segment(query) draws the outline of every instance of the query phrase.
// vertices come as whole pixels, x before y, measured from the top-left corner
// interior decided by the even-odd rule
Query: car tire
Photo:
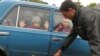
[[[0,55],[1,56],[6,56],[1,53],[0,54]]]

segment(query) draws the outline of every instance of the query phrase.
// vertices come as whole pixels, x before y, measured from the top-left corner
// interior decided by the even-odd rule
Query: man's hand
[[[61,56],[62,52],[60,49],[53,55],[56,56]]]

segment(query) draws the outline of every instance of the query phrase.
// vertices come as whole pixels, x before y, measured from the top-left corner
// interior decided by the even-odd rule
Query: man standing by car
[[[82,37],[81,38],[88,41],[90,47],[91,55],[89,56],[100,56],[100,24],[99,26],[100,22],[100,11],[95,9],[87,8],[77,8],[77,6],[71,1],[64,1],[61,6],[60,9],[60,11],[65,18],[68,19],[72,20],[73,24],[73,28],[71,32],[67,38],[66,39],[64,43],[61,47],[54,55],[55,56],[61,56],[62,52],[68,48],[72,43],[74,39],[75,39],[78,34]]]

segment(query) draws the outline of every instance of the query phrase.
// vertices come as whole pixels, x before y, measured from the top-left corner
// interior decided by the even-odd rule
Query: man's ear
[[[68,11],[71,12],[75,12],[75,10],[71,8],[69,8]]]

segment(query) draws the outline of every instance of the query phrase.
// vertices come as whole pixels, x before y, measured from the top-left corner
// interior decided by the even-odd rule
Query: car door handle
[[[5,36],[9,35],[9,32],[0,32],[0,36]]]
[[[53,37],[52,40],[52,41],[56,41],[57,42],[62,40],[62,38]]]

